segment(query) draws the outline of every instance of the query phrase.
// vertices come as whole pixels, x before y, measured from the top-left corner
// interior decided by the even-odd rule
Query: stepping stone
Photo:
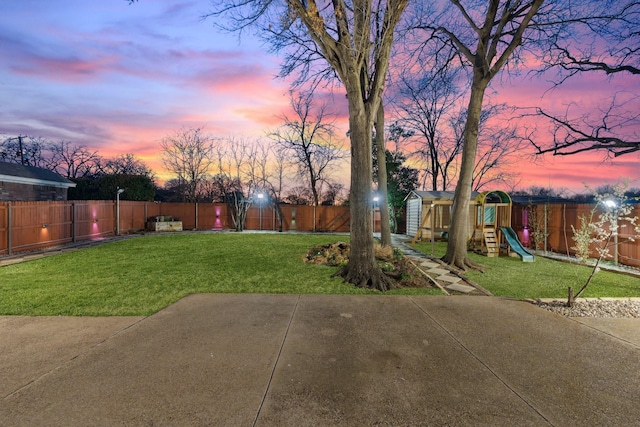
[[[446,282],[453,284],[460,282],[462,279],[459,277],[451,275],[444,275],[437,277],[437,281],[438,280]]]
[[[449,273],[449,271],[444,269],[438,268],[432,268],[428,270],[427,271],[427,272],[436,276],[440,276],[445,275]]]
[[[420,264],[420,265],[427,268],[431,269],[432,268],[436,268],[440,265],[439,264],[431,261],[425,261]]]
[[[458,283],[454,283],[456,284],[447,285],[445,288],[449,290],[456,291],[456,292],[469,293],[475,290],[475,288],[470,286]]]

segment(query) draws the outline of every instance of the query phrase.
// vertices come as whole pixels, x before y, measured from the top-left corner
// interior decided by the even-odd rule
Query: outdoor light
[[[120,195],[126,190],[118,188],[117,190],[116,197],[116,228],[115,232],[116,236],[120,236]]]
[[[94,222],[96,223],[100,221],[99,220],[98,218],[94,218]]]
[[[48,223],[44,223],[42,226],[42,228],[48,228],[49,224]]]
[[[618,205],[616,201],[612,199],[607,199],[603,201],[603,204],[607,207],[613,209],[617,207],[617,205]]]
[[[372,220],[372,224],[373,230],[375,233],[376,227],[376,206],[378,203],[380,199],[380,197],[376,194],[374,194],[373,197],[373,201]]]

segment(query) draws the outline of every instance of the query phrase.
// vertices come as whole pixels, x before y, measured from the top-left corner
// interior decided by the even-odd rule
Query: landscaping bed
[[[422,274],[412,262],[403,255],[399,249],[395,248],[386,247],[376,244],[374,248],[376,260],[379,266],[386,276],[394,280],[397,288],[434,288],[430,281]],[[303,260],[308,263],[325,265],[339,267],[343,267],[347,265],[349,256],[350,244],[343,242],[336,242],[328,244],[315,246],[311,249],[303,256]]]

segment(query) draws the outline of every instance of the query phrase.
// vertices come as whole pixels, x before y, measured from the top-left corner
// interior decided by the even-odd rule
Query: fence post
[[[77,238],[76,237],[77,232],[76,231],[76,206],[75,202],[72,202],[71,206],[72,210],[72,243],[76,243]]]
[[[195,216],[195,228],[197,231],[198,227],[198,202],[195,202],[195,208],[194,206]]]
[[[12,255],[12,206],[11,202],[8,202],[7,209],[7,241],[8,255]]]
[[[543,249],[545,253],[547,253],[548,241],[548,201],[544,206],[544,247]]]

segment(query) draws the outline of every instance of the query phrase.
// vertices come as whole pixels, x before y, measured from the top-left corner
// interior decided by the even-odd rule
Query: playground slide
[[[507,242],[513,251],[517,253],[521,258],[523,262],[534,262],[534,255],[529,252],[524,248],[519,240],[515,231],[510,227],[500,227],[503,234]]]

